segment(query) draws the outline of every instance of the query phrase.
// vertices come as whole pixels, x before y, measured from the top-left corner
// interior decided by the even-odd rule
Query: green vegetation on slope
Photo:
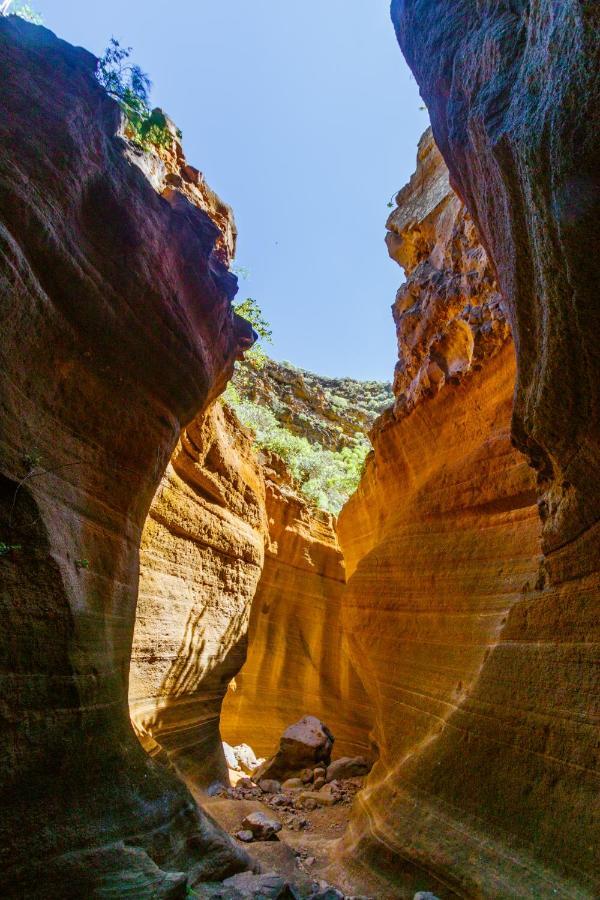
[[[254,433],[257,447],[276,453],[285,463],[303,495],[316,506],[336,515],[358,485],[366,456],[371,447],[365,437],[363,442],[352,447],[345,447],[338,451],[327,449],[296,434],[281,425],[271,410],[247,399],[241,398],[234,385],[230,383],[224,396],[225,402],[233,408],[241,422]]]

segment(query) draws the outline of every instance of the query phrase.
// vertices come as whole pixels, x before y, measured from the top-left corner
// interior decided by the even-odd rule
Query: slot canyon
[[[120,106],[98,81],[96,56],[17,16],[0,14],[0,356],[0,594],[2,629],[0,892],[6,898],[311,898],[315,900],[598,898],[600,825],[600,304],[596,296],[600,192],[598,135],[600,6],[592,0],[392,0],[390,24],[430,113],[412,177],[391,202],[385,238],[400,284],[392,309],[398,352],[392,384],[325,377],[268,358],[253,362],[256,328],[235,309],[235,215],[186,158],[177,128],[166,118],[167,139],[152,148],[135,141]],[[314,501],[284,454],[256,437],[265,413],[286,438],[320,450],[313,470],[336,458],[361,461],[360,476],[331,512]]]

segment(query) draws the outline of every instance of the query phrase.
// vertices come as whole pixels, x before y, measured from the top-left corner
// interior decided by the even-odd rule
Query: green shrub
[[[243,301],[234,305],[234,311],[242,318],[250,323],[258,335],[259,340],[250,350],[245,353],[245,359],[260,370],[265,365],[267,358],[266,354],[260,342],[272,343],[272,331],[270,325],[265,319],[257,302],[251,298],[248,298]]]
[[[235,411],[241,422],[253,432],[258,447],[275,453],[284,461],[304,496],[318,508],[337,514],[358,485],[366,456],[370,448],[368,442],[352,448],[345,448],[338,452],[326,449],[290,432],[279,423],[271,410],[245,399],[241,399],[236,389],[230,383],[223,398]]]
[[[126,118],[134,142],[146,150],[152,147],[169,147],[172,143],[173,137],[164,114],[158,109],[150,110],[150,93],[152,85],[149,77],[139,66],[129,62],[132,48],[121,48],[119,41],[113,37],[103,56],[98,60],[96,72],[97,79],[110,95],[117,100]],[[181,137],[179,130],[176,136]]]

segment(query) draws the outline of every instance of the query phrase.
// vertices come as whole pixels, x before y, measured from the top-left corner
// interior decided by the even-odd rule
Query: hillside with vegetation
[[[279,363],[261,354],[251,355],[237,367],[234,378],[225,395],[225,402],[234,409],[240,421],[254,433],[257,447],[276,453],[285,462],[302,494],[318,507],[336,514],[356,488],[370,447],[367,434],[376,417],[391,404],[393,398],[391,384],[373,381],[363,382],[351,379],[323,377],[296,367],[288,362]]]

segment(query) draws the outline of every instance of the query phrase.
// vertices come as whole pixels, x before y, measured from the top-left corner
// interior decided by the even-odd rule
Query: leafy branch
[[[144,149],[152,147],[171,147],[174,137],[169,127],[166,116],[158,109],[150,110],[150,97],[152,83],[148,75],[136,64],[130,62],[132,48],[121,47],[119,41],[113,37],[103,56],[98,60],[96,74],[98,81],[119,104],[127,120],[129,135],[133,141]],[[181,132],[177,130],[177,137],[181,139]]]

